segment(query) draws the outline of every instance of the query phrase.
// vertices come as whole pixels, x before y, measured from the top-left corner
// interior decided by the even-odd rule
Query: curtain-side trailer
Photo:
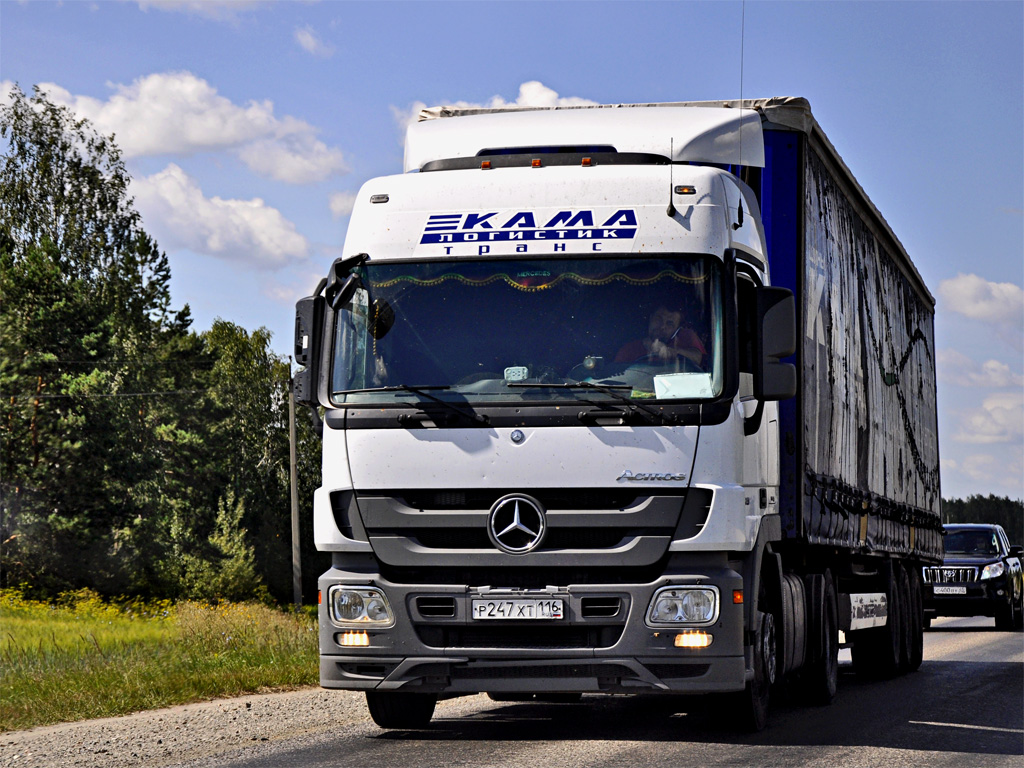
[[[793,675],[808,702],[827,703],[836,695],[839,644],[849,644],[858,671],[886,677],[918,668],[923,653],[920,566],[941,560],[933,315],[934,301],[904,249],[824,134],[803,98],[547,109],[427,109],[407,133],[405,173],[371,180],[360,190],[341,257],[311,296],[296,305],[296,399],[311,407],[323,435],[323,479],[313,504],[317,548],[332,553],[332,568],[320,578],[321,685],[365,691],[373,719],[384,727],[415,727],[429,722],[437,697],[484,692],[498,698],[572,698],[591,693],[715,693],[749,728],[763,728],[774,683]]]

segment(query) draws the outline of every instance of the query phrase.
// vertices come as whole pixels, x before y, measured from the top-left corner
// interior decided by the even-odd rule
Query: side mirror
[[[296,305],[294,355],[297,365],[304,367],[295,374],[293,381],[293,391],[296,402],[314,408],[319,407],[318,386],[320,375],[325,300],[318,291],[313,295],[299,300]]]
[[[797,377],[795,364],[780,362],[781,358],[794,354],[796,350],[796,307],[793,292],[785,288],[762,286],[757,289],[758,343],[758,358],[754,380],[755,396],[760,400],[768,401],[789,399],[797,394]]]

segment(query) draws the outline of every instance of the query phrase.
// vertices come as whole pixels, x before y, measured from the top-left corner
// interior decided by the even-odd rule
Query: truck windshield
[[[718,260],[702,255],[660,255],[656,258],[627,257],[598,259],[496,260],[366,264],[354,270],[361,283],[349,302],[336,312],[331,393],[336,404],[379,404],[409,402],[417,389],[429,392],[432,399],[479,404],[516,404],[572,400],[613,401],[626,398],[656,400],[697,400],[713,398],[722,392],[721,268]]]

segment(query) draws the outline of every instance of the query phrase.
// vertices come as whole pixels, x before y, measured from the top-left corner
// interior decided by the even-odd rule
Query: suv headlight
[[[713,624],[717,620],[719,612],[719,595],[717,587],[667,587],[658,590],[652,599],[647,613],[646,622],[651,627],[668,627],[686,625],[693,626]]]
[[[332,622],[339,626],[356,625],[369,625],[381,627],[391,626],[394,622],[394,617],[386,597],[381,589],[362,587],[332,586],[329,592],[329,606]]]
[[[1005,567],[1003,562],[995,562],[984,567],[980,575],[980,580],[992,579],[1003,575]]]

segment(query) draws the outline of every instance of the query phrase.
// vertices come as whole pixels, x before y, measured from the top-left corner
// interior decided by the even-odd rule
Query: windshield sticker
[[[455,281],[471,287],[482,287],[498,282],[503,282],[513,288],[527,292],[551,289],[567,279],[584,286],[602,286],[617,282],[638,286],[654,285],[663,280],[672,280],[679,283],[695,285],[704,282],[705,277],[683,275],[671,270],[663,270],[649,277],[637,277],[618,272],[598,277],[588,277],[569,272],[554,275],[546,271],[536,271],[520,272],[513,276],[506,273],[497,273],[481,278],[472,278],[456,273],[450,273],[432,278],[421,278],[410,275],[400,275],[388,280],[370,282],[374,289],[386,289],[401,283],[408,283],[423,287],[434,287],[449,281]]]
[[[530,211],[457,213],[435,214],[429,216],[420,239],[420,245],[434,245],[449,246],[444,250],[449,255],[453,244],[476,244],[480,254],[490,252],[485,243],[516,243],[516,252],[528,252],[531,244],[550,242],[556,251],[564,250],[558,241],[586,241],[592,244],[592,250],[600,250],[600,242],[610,240],[621,241],[634,239],[639,228],[635,211],[631,209],[620,209],[611,214],[595,216],[594,210],[561,210],[553,215]]]

